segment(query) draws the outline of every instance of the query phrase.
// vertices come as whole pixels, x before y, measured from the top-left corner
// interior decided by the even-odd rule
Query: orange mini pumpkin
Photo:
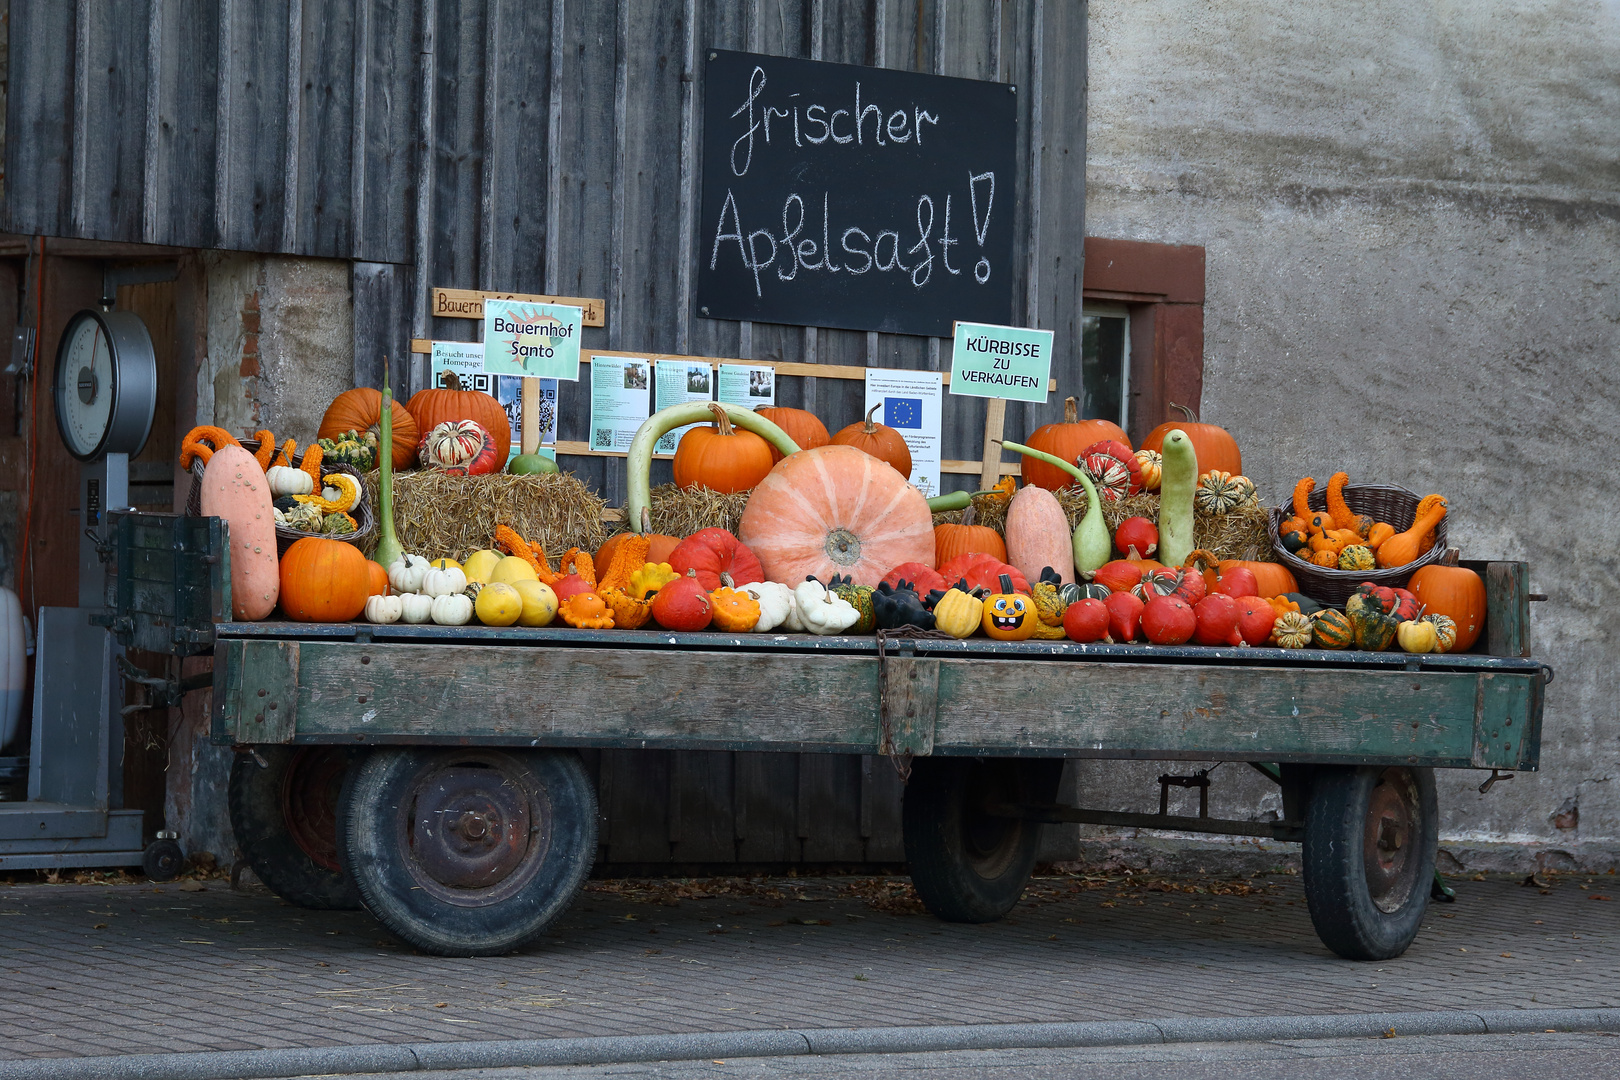
[[[673,463],[674,481],[682,488],[701,486],[723,494],[731,494],[752,489],[769,474],[774,464],[769,443],[755,432],[735,429],[721,405],[710,403],[715,420],[711,426],[697,426],[687,431],[678,444]]]
[[[864,420],[847,426],[831,437],[831,444],[852,446],[888,463],[905,478],[909,481],[912,465],[911,454],[903,436],[893,428],[875,422],[873,418],[882,403],[878,403],[869,410]]]
[[[987,636],[997,640],[1025,640],[1034,635],[1039,617],[1036,606],[1032,598],[1022,593],[1014,592],[1010,575],[1001,575],[999,581],[1002,591],[988,596],[983,600],[981,626]]]

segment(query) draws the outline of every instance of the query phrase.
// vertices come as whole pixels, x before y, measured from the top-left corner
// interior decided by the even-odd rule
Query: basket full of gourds
[[[1305,477],[1295,487],[1291,507],[1271,509],[1273,551],[1280,562],[1295,575],[1305,593],[1324,603],[1343,604],[1365,583],[1394,588],[1406,585],[1415,571],[1441,558],[1447,548],[1447,500],[1437,493],[1422,497],[1400,486],[1376,484],[1350,485],[1346,472],[1334,473],[1324,490],[1317,490],[1315,478]]]

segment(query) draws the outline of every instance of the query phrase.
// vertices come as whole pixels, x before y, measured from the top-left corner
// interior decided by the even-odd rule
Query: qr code
[[[600,448],[611,448],[613,445],[613,429],[598,427],[595,431],[594,445]]]

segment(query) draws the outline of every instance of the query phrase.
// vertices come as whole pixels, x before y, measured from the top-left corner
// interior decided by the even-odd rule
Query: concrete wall
[[[1269,501],[1283,501],[1297,477],[1347,470],[1352,478],[1445,493],[1452,504],[1450,535],[1466,557],[1528,560],[1532,589],[1551,598],[1532,607],[1535,653],[1559,669],[1547,696],[1542,770],[1479,795],[1477,773],[1442,773],[1443,845],[1462,865],[1613,865],[1620,850],[1620,582],[1616,407],[1620,402],[1620,10],[1615,0],[1473,4],[1462,2],[1302,5],[1273,0],[1091,0],[1088,234],[1206,246],[1208,279],[1203,417],[1234,432],[1251,475]],[[1083,765],[1079,785],[1094,803],[1144,808],[1156,799],[1156,766]],[[1265,786],[1230,766],[1218,778],[1214,808],[1266,817]]]

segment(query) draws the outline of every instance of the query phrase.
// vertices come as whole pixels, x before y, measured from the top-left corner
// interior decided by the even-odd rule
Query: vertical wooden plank
[[[548,272],[542,254],[549,248],[548,210],[550,202],[550,102],[552,42],[549,8],[517,0],[501,0],[491,8],[492,30],[486,76],[491,81],[486,93],[485,217],[481,232],[486,248],[480,259],[480,277],[490,288],[529,293],[545,292]]]
[[[432,284],[465,288],[476,287],[480,279],[481,205],[485,152],[485,44],[490,10],[482,5],[470,7],[442,3],[439,7],[435,43],[434,190]],[[438,324],[467,321],[440,319]]]
[[[870,862],[901,862],[905,860],[902,817],[904,788],[890,758],[867,754],[860,759],[862,772],[862,812],[861,832],[864,842],[864,860]]]
[[[162,47],[164,0],[149,0],[147,15],[146,54],[146,87],[144,107],[143,169],[141,199],[141,239],[147,243],[156,243],[161,226],[158,220],[159,196],[158,178],[159,164],[162,159],[160,145],[162,88],[165,82]]]
[[[850,863],[863,861],[866,845],[860,831],[860,759],[858,755],[804,754],[800,756],[799,783],[798,830],[802,845],[802,860],[806,862]]]
[[[221,162],[226,179],[218,187],[228,210],[219,241],[223,247],[269,252],[281,248],[285,221],[287,126],[286,80],[289,20],[285,9],[229,0],[228,33],[221,36],[221,88],[221,130],[227,133]]]
[[[607,849],[607,861],[614,863],[661,864],[670,861],[671,849],[669,841],[669,799],[672,751],[603,750],[601,756],[602,779],[599,794],[602,812],[608,824],[603,836]]]
[[[66,3],[15,4],[10,12],[8,93],[5,156],[7,182],[4,199],[7,229],[15,233],[57,235],[67,233],[71,214],[72,136],[76,8]]]
[[[289,130],[288,160],[290,207],[287,250],[336,259],[354,257],[355,191],[364,156],[371,151],[364,141],[365,121],[363,72],[370,64],[356,61],[365,54],[362,42],[364,0],[337,2],[302,1],[309,6],[295,28],[302,34],[295,68],[291,54],[287,65],[290,84],[289,123],[296,119],[296,132]],[[301,5],[293,4],[289,11],[298,12]]]
[[[77,111],[75,121],[74,234],[133,240],[143,236],[143,222],[148,94],[148,58],[151,27],[147,5],[158,0],[148,0],[144,3],[123,5],[81,4],[77,33]]]
[[[416,212],[413,251],[414,280],[413,337],[430,337],[433,321],[429,314],[429,296],[434,268],[434,240],[436,91],[438,59],[437,0],[420,0],[419,19],[420,49],[419,53],[417,115],[417,152],[415,156]],[[427,385],[428,362],[424,359],[414,362],[411,384],[401,395]]]
[[[1523,562],[1489,562],[1485,568],[1484,578],[1487,597],[1487,621],[1484,635],[1487,653],[1492,656],[1527,657],[1531,655],[1528,598],[1528,565]]]
[[[796,808],[799,755],[784,753],[739,752],[734,755],[733,813],[737,861],[745,863],[777,863],[798,861],[801,853]]]
[[[547,95],[547,168],[546,233],[544,268],[545,295],[559,295],[560,269],[560,202],[562,187],[561,139],[564,48],[567,37],[563,30],[565,23],[565,0],[552,0],[548,32],[551,42]]]
[[[693,289],[695,262],[695,222],[698,191],[696,162],[698,125],[696,82],[697,78],[698,0],[684,0],[681,51],[680,151],[679,182],[680,200],[677,245],[676,352],[691,354]]]
[[[671,860],[680,863],[729,863],[737,860],[733,806],[734,772],[734,755],[726,752],[686,751],[672,753],[669,839],[671,843]]]
[[[355,98],[356,136],[363,148],[351,160],[358,191],[353,210],[353,257],[376,262],[412,263],[418,251],[416,221],[419,200],[431,198],[430,186],[418,183],[432,109],[423,110],[424,92],[431,88],[432,48],[431,32],[424,39],[423,6],[418,0],[361,0],[356,28],[357,79],[363,83]],[[426,336],[426,295],[424,291],[421,330],[416,336]]]
[[[283,187],[281,249],[289,252],[299,250],[300,232],[300,186],[299,165],[302,124],[303,40],[303,0],[292,0],[286,5],[285,123],[283,146]]]

